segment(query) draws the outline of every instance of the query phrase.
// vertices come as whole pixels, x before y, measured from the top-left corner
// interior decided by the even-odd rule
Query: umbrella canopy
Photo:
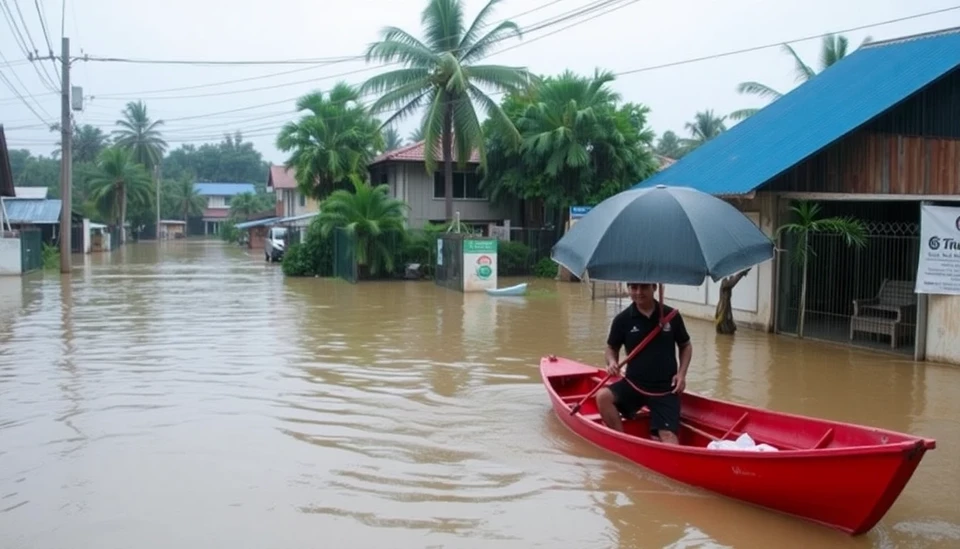
[[[603,201],[577,222],[552,249],[551,258],[580,278],[586,272],[591,279],[624,282],[643,282],[700,286],[708,275],[715,281],[773,258],[775,244],[752,221],[730,204],[718,198],[691,188],[658,186],[651,188],[624,191]]]

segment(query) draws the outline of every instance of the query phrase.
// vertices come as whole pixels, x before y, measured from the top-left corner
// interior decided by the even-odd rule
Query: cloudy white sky
[[[386,24],[420,34],[420,14],[425,0],[267,0],[166,0],[162,2],[93,0],[43,0],[39,2],[51,43],[59,55],[61,27],[71,40],[72,54],[143,60],[230,61],[267,61],[349,57],[360,54]],[[488,62],[524,66],[540,74],[553,74],[568,69],[587,74],[598,68],[622,72],[874,24],[960,4],[960,0],[622,0],[607,14],[592,13],[527,33],[522,40],[504,43]],[[312,90],[327,90],[339,79],[356,84],[384,69],[360,60],[346,62],[287,65],[227,65],[155,64],[75,61],[71,82],[83,87],[84,111],[75,113],[75,122],[97,125],[109,131],[127,101],[144,99],[152,117],[165,120],[164,133],[171,147],[219,140],[224,132],[242,131],[272,163],[285,160],[273,143],[279,126],[293,117],[294,98]],[[649,105],[651,127],[659,134],[668,129],[685,134],[684,125],[698,110],[713,109],[718,115],[765,101],[735,93],[737,83],[757,79],[785,93],[797,85],[791,61],[778,47],[618,76],[614,86],[624,99]],[[41,78],[35,65],[27,62],[7,19],[11,14],[24,37],[46,53],[44,32],[33,0],[0,0],[0,72],[37,111],[33,114],[0,77],[0,122],[5,125],[9,145],[48,155],[59,138],[41,125],[59,121],[60,99]],[[511,18],[526,29],[591,5],[593,0],[504,0],[497,9],[496,20]],[[847,32],[853,47],[867,35],[880,39],[960,26],[960,10]],[[819,38],[791,44],[808,63],[818,69]],[[465,0],[469,19],[487,0]],[[405,137],[417,123],[412,117],[398,126]],[[51,60],[41,66],[57,79]]]

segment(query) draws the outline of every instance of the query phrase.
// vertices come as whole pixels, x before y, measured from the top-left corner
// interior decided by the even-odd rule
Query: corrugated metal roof
[[[16,199],[17,198],[45,199],[48,195],[48,187],[32,187],[14,186]]]
[[[200,196],[233,196],[246,192],[255,193],[255,186],[250,183],[232,183],[210,182],[196,182],[194,186]]]
[[[60,223],[61,199],[3,198],[4,205],[10,224],[56,224]]]
[[[237,229],[246,229],[265,225],[276,222],[281,219],[278,217],[273,217],[271,218],[259,219],[236,224],[235,227]]]
[[[312,212],[295,216],[285,217],[277,221],[280,223],[293,222],[312,218],[317,216],[320,212]]]
[[[661,184],[671,186],[686,186],[715,195],[732,195],[749,193],[784,171],[874,118],[929,84],[960,66],[960,30],[952,30],[865,45],[807,82],[778,99],[755,114],[686,155],[675,164],[634,186],[639,189]]]

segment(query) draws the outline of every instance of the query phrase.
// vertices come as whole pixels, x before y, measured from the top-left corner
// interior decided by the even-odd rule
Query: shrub
[[[534,265],[534,276],[542,278],[553,278],[557,276],[558,270],[558,264],[548,257],[543,257]]]
[[[327,277],[332,276],[333,268],[333,233],[326,237],[322,236],[320,224],[315,219],[306,230],[306,234],[301,243],[291,245],[284,255],[281,268],[286,276],[316,276]]]
[[[530,261],[532,256],[532,252],[531,248],[521,242],[507,241],[500,241],[498,245],[498,253],[497,262],[498,274],[505,276],[512,276],[529,274],[530,269]]]

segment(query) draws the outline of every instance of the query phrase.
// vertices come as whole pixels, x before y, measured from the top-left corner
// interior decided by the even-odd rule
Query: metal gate
[[[344,228],[334,228],[333,235],[333,277],[340,278],[352,283],[357,283],[356,241],[355,236],[351,235]]]
[[[25,229],[20,231],[21,247],[21,258],[22,272],[28,272],[42,268],[43,264],[42,236],[40,229]]]
[[[810,233],[809,246],[812,252],[807,263],[803,334],[799,334],[800,302],[804,279],[801,265],[791,260],[801,242],[797,235],[784,233],[779,247],[787,252],[781,256],[777,313],[777,331],[873,348],[893,350],[912,354],[915,342],[917,303],[914,287],[919,251],[919,208],[917,203],[888,202],[883,204],[822,202],[823,210],[819,217],[849,216],[860,220],[866,230],[866,246],[862,248],[850,246],[841,235],[827,232]]]

